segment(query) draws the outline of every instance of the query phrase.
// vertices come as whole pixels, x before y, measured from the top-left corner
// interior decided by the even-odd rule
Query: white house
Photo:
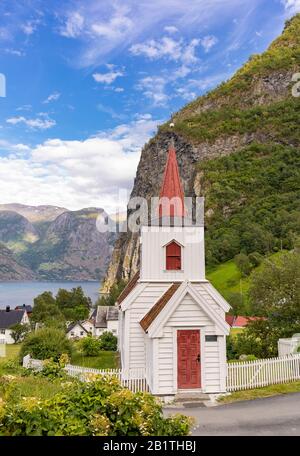
[[[75,340],[84,338],[93,333],[93,323],[92,322],[84,321],[78,321],[71,324],[67,327],[67,332],[66,334],[68,339],[75,339]],[[92,329],[90,330],[89,331],[90,326]]]
[[[15,342],[11,335],[12,330],[10,328],[14,325],[18,323],[23,324],[29,324],[29,318],[26,310],[14,310],[10,309],[10,306],[7,306],[5,310],[1,309],[0,312],[0,339],[1,343],[11,344],[15,343]]]
[[[230,306],[205,277],[204,227],[190,223],[182,227],[187,211],[184,204],[184,197],[180,180],[174,146],[170,146],[160,197],[158,217],[150,226],[143,226],[141,230],[141,269],[129,283],[117,300],[120,310],[119,333],[119,347],[123,370],[139,368],[144,369],[150,390],[154,395],[173,396],[179,393],[218,393],[226,391],[226,336],[231,330],[224,317]],[[176,204],[166,205],[165,200],[175,198]]]
[[[116,336],[118,336],[118,325],[119,311],[117,307],[113,306],[98,306],[90,315],[89,319],[82,321],[78,321],[69,325],[67,328],[67,337],[70,339],[80,339],[90,335],[97,337],[101,336],[105,331],[112,332]]]
[[[116,336],[118,336],[118,324],[119,312],[117,307],[113,306],[98,306],[95,310],[93,314],[94,322],[94,329],[93,334],[96,338],[102,335],[104,331],[111,332]]]

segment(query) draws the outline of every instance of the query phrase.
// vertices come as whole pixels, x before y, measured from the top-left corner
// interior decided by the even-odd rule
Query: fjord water
[[[25,305],[33,304],[33,299],[37,296],[45,291],[51,291],[55,295],[60,287],[69,290],[75,287],[81,286],[87,296],[89,296],[94,303],[99,295],[100,282],[37,282],[27,281],[25,282],[0,282],[0,308],[4,308],[9,305],[13,308],[18,305],[27,304]]]

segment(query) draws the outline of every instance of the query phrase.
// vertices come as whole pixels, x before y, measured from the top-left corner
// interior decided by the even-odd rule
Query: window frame
[[[178,242],[174,239],[164,246],[164,255],[165,267],[165,271],[170,272],[178,272],[183,271],[183,246]],[[180,262],[180,268],[174,268],[168,267],[168,258],[179,258]],[[168,248],[174,244],[180,249],[180,255],[168,255]]]

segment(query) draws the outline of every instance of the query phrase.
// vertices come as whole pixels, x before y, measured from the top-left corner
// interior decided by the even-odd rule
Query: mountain
[[[0,275],[1,281],[22,280],[32,280],[36,279],[35,273],[24,265],[19,261],[15,257],[12,251],[0,243]]]
[[[277,38],[263,54],[251,56],[249,60],[231,79],[204,96],[198,98],[173,116],[171,120],[159,128],[157,135],[146,144],[142,151],[131,196],[140,196],[148,198],[158,195],[170,140],[174,139],[181,176],[186,196],[206,196],[206,256],[208,267],[231,259],[239,252],[267,254],[283,248],[292,248],[295,237],[300,236],[300,173],[300,130],[300,107],[299,98],[293,97],[293,74],[299,73],[300,51],[300,14],[287,22],[281,36]],[[117,239],[102,291],[108,291],[112,284],[122,278],[129,279],[139,267],[139,240],[137,234],[123,233]],[[173,129],[169,122],[175,123]]]
[[[47,206],[40,206],[36,207],[12,204],[8,210],[0,211],[0,240],[1,244],[0,257],[0,280],[28,280],[32,279],[43,280],[101,280],[109,263],[115,238],[114,234],[97,232],[96,223],[97,216],[103,213],[103,209],[89,208],[78,211],[70,211],[55,207]],[[31,221],[15,211],[19,211],[29,217]]]
[[[15,204],[0,204],[0,211],[11,211],[19,214],[26,218],[29,222],[33,223],[40,222],[50,222],[54,220],[61,214],[67,211],[65,208],[48,205],[32,206],[13,203]]]

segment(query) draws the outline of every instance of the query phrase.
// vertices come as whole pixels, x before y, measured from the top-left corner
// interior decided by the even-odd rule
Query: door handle
[[[200,364],[201,359],[200,354],[198,354],[197,359],[197,360]]]

